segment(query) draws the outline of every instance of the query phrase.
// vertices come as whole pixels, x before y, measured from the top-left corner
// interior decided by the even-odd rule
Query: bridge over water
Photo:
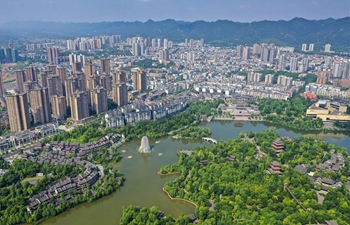
[[[204,140],[211,143],[216,144],[217,144],[217,140],[213,138],[207,137],[202,137],[202,140]]]

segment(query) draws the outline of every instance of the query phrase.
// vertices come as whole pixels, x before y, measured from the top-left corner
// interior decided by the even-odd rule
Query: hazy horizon
[[[288,21],[292,20],[296,18],[300,18],[308,20],[315,20],[338,19],[342,19],[350,17],[350,16],[348,16],[346,17],[334,18],[332,17],[320,19],[309,19],[301,17],[296,17],[289,19],[269,20],[259,20],[248,22],[235,21],[227,19],[219,19],[211,21],[209,20],[196,20],[192,21],[178,20],[170,18],[160,20],[156,20],[150,19],[143,21],[138,20],[130,21],[124,21],[120,20],[112,21],[92,21],[94,22],[80,21],[75,22],[69,21],[52,21],[46,20],[48,21],[42,20],[31,20],[11,21],[3,23],[0,22],[0,24],[3,24],[17,22],[44,22],[63,23],[101,23],[105,22],[109,23],[118,22],[128,22],[132,23],[135,22],[139,22],[144,23],[150,20],[151,20],[154,22],[159,22],[169,20],[174,20],[180,22],[189,22],[189,23],[201,21],[208,22],[213,22],[226,20],[228,21],[240,23],[248,23],[266,21]]]
[[[0,24],[19,21],[67,22],[114,22],[118,21],[131,22],[145,22],[149,20],[158,21],[169,19],[180,21],[192,22],[201,20],[211,22],[219,20],[228,20],[241,23],[268,20],[272,21],[283,20],[290,20],[296,17],[304,18],[310,20],[318,20],[331,18],[338,19],[350,16],[349,7],[350,9],[350,0],[312,0],[308,1],[302,0],[295,0],[288,2],[277,0],[239,0],[235,1],[229,0],[210,1],[198,0],[102,0],[98,1],[92,0],[78,0],[74,1],[66,0],[33,0],[29,1],[17,0],[5,0],[0,6],[2,10],[0,17]]]

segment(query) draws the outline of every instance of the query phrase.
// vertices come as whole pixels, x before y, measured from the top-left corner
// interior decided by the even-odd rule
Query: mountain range
[[[192,22],[176,21],[171,19],[160,21],[155,21],[149,20],[145,22],[113,22],[79,23],[45,22],[36,21],[16,22],[11,22],[0,25],[0,41],[7,42],[20,39],[37,38],[73,38],[85,36],[90,36],[120,34],[124,38],[139,35],[146,37],[155,37],[166,38],[176,41],[182,41],[186,38],[192,38],[197,39],[204,38],[206,42],[223,45],[236,45],[240,44],[247,45],[264,42],[285,45],[299,46],[303,43],[313,43],[320,46],[329,43],[335,48],[341,49],[343,48],[350,49],[350,17],[337,19],[309,20],[302,18],[295,18],[288,21],[281,20],[275,21],[263,21],[247,23],[235,22],[227,20],[219,20],[214,22],[198,21]]]

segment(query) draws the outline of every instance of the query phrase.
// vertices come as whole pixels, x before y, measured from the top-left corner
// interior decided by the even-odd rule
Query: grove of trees
[[[201,224],[313,224],[327,220],[337,220],[338,224],[350,224],[350,218],[350,201],[350,193],[345,186],[346,182],[340,187],[336,189],[330,189],[322,205],[318,202],[316,191],[313,183],[307,175],[301,175],[293,169],[295,165],[299,165],[303,163],[310,164],[310,170],[315,170],[315,165],[320,162],[325,162],[329,157],[329,152],[332,148],[338,153],[343,154],[347,164],[339,172],[319,171],[323,176],[335,179],[341,179],[350,175],[349,162],[346,150],[327,143],[308,137],[297,138],[293,141],[282,139],[285,143],[285,151],[278,156],[264,157],[259,160],[255,158],[257,143],[262,151],[266,151],[271,148],[271,144],[278,137],[277,130],[269,130],[256,134],[249,134],[254,139],[255,143],[240,139],[236,139],[218,143],[209,148],[203,147],[196,147],[190,156],[180,152],[178,162],[173,165],[163,167],[159,172],[164,173],[177,171],[182,174],[173,181],[166,183],[164,187],[172,197],[178,197],[193,201],[199,206],[196,210],[195,214]],[[272,161],[279,161],[282,166],[283,175],[266,173]],[[284,188],[284,183],[287,183],[289,188],[296,197],[308,210],[304,211],[289,194]],[[237,161],[233,162],[226,159],[231,155],[237,156]],[[210,164],[200,165],[202,160],[207,160]]]
[[[306,116],[306,112],[307,108],[313,104],[310,100],[306,100],[300,97],[295,97],[286,101],[277,99],[263,99],[259,100],[259,109],[261,113],[265,120],[275,123],[287,126],[293,128],[303,130],[317,130],[323,128],[323,121],[319,118],[316,119]]]

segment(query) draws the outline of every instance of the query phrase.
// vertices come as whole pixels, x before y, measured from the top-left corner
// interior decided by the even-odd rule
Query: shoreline
[[[331,129],[326,128],[314,129],[302,129],[293,127],[283,124],[270,121],[266,120],[232,120],[234,119],[228,120],[217,120],[213,119],[213,121],[220,122],[239,122],[243,123],[245,122],[249,122],[254,123],[252,122],[261,123],[267,123],[273,126],[273,125],[277,125],[287,129],[291,129],[297,132],[320,132],[337,133],[350,133],[350,130],[342,129],[335,129],[337,128]]]
[[[168,196],[171,200],[179,200],[184,201],[193,205],[197,208],[198,208],[198,205],[195,203],[189,200],[181,198],[175,197],[173,198],[165,188],[163,187],[162,189]]]
[[[181,172],[172,172],[164,174],[162,174],[159,172],[156,173],[161,176],[166,176],[178,174],[181,174]]]

